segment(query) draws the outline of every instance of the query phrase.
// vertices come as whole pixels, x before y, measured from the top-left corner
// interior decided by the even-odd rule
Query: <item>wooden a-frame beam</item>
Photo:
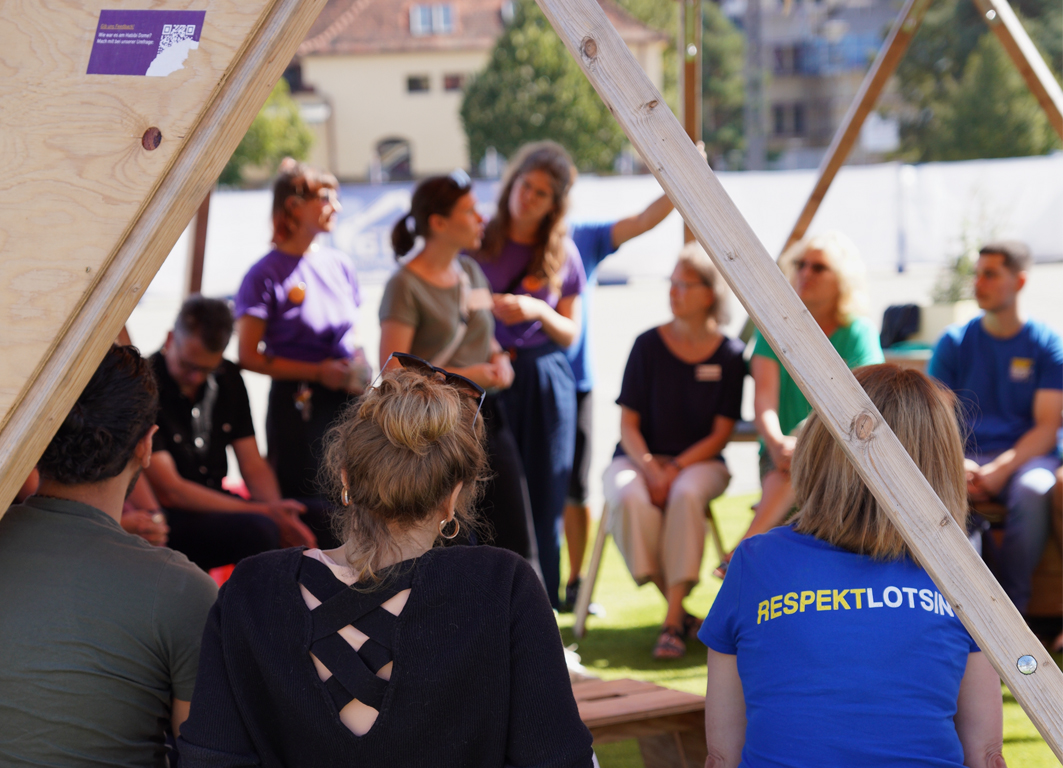
[[[931,0],[906,0],[875,60],[863,80],[857,94],[837,130],[819,168],[815,185],[783,247],[783,251],[805,235],[821,203],[838,172],[844,163],[857,139],[863,124],[894,72],[919,27]]]
[[[326,0],[204,0],[196,5],[206,13],[199,49],[191,51],[183,70],[160,78],[84,74],[103,0],[72,5],[58,0],[12,0],[0,15],[0,70],[7,73],[0,87],[5,106],[0,116],[0,140],[7,150],[8,172],[0,181],[0,309],[0,486],[0,516],[37,461],[261,107]],[[146,129],[161,132],[161,141],[149,142]]]
[[[1063,758],[1063,673],[1033,634],[902,446],[822,332],[716,178],[594,0],[537,0],[550,22],[749,313],[912,550],[1055,753]],[[1037,662],[1036,672],[1020,674],[1016,662],[1028,654]]]
[[[835,135],[820,165],[816,183],[784,245],[783,250],[804,237],[830,186],[849,154],[863,124],[904,54],[929,5],[930,0],[907,0]],[[1054,130],[1063,138],[1063,91],[1006,0],[972,0],[983,18],[1000,41],[1049,119]]]

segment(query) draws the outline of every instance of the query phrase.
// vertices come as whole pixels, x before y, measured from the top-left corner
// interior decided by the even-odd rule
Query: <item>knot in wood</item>
[[[852,431],[856,438],[862,441],[865,441],[871,438],[875,425],[875,420],[871,415],[865,412],[857,415],[854,419],[852,425]]]
[[[142,145],[145,150],[152,151],[156,149],[160,145],[162,137],[161,131],[155,126],[147,128],[142,137]]]
[[[584,56],[588,59],[592,59],[596,58],[598,51],[598,47],[596,41],[591,37],[585,37],[581,44],[581,50]]]

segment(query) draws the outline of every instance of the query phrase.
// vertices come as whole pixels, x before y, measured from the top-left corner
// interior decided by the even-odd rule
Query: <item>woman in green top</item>
[[[829,231],[802,240],[788,249],[779,259],[779,265],[809,312],[850,369],[884,362],[878,334],[865,315],[867,308],[866,270],[855,244],[841,232]],[[755,386],[754,406],[756,427],[761,437],[760,465],[762,496],[755,508],[755,515],[743,539],[767,531],[783,522],[794,503],[790,474],[790,464],[798,430],[813,409],[758,330],[750,366]],[[728,554],[716,574],[722,576],[729,558]]]
[[[420,238],[424,245],[409,259],[405,259],[387,283],[379,312],[381,330],[380,363],[382,367],[393,352],[411,353],[476,382],[488,392],[482,408],[490,474],[476,512],[491,525],[492,544],[518,553],[538,568],[527,488],[517,445],[496,399],[498,392],[511,386],[514,375],[509,358],[495,339],[491,288],[477,261],[461,253],[479,250],[484,228],[469,177],[460,170],[448,175],[422,180],[413,193],[410,213],[396,223],[391,236],[397,260],[412,252]]]

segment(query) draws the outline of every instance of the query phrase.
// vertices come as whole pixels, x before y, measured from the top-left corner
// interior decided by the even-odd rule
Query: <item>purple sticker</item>
[[[135,10],[101,10],[86,74],[115,75],[164,76],[182,68],[190,51],[198,47],[206,11]]]

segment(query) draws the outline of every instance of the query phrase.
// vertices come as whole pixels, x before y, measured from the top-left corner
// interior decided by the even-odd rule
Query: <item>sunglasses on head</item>
[[[444,383],[456,389],[461,393],[477,400],[478,404],[473,423],[480,412],[486,395],[484,388],[467,378],[433,365],[419,357],[406,353],[392,352],[382,367],[377,379],[371,387],[375,386],[392,360],[396,360],[404,369],[413,370],[431,379],[442,376]]]
[[[451,172],[447,177],[460,189],[470,189],[473,182],[465,170],[459,168]]]

